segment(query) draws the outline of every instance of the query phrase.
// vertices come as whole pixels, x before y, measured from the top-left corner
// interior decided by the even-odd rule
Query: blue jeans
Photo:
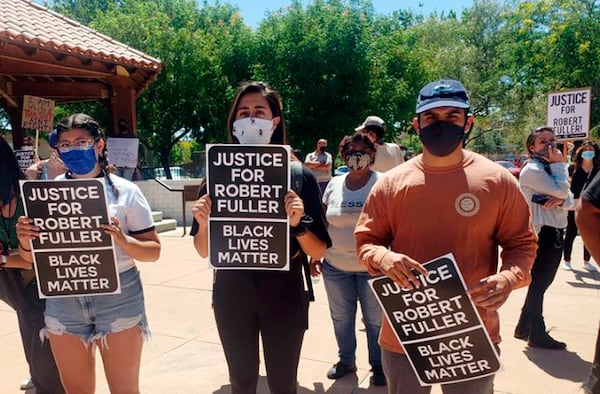
[[[324,261],[323,268],[323,274],[325,287],[328,297],[330,313],[333,322],[336,339],[338,346],[338,355],[341,362],[348,364],[355,364],[356,358],[356,326],[357,301],[360,301],[363,320],[366,326],[369,360],[371,366],[381,366],[381,350],[377,341],[381,325],[382,312],[375,296],[369,286],[368,281],[371,277],[367,272],[349,272],[341,271]]]

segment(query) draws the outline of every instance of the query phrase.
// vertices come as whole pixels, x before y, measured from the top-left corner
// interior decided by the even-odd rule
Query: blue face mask
[[[592,160],[595,156],[595,152],[593,151],[586,151],[582,152],[581,156],[583,160]]]
[[[70,171],[75,174],[82,175],[90,173],[94,168],[97,163],[96,153],[93,145],[90,147],[73,147],[67,152],[60,153],[61,159]]]

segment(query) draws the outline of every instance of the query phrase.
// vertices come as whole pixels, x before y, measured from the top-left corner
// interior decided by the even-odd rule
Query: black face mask
[[[325,153],[327,149],[327,146],[321,146],[319,149],[321,153]]]
[[[444,157],[453,152],[461,143],[464,136],[464,126],[460,126],[449,122],[441,121],[437,121],[421,129],[420,138],[424,146],[435,156]]]

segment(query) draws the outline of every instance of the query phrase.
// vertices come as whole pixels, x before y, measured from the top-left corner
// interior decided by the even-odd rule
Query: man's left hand
[[[508,297],[512,289],[510,284],[507,278],[499,274],[495,274],[482,279],[468,291],[474,303],[480,307],[491,310],[496,310],[504,304]]]

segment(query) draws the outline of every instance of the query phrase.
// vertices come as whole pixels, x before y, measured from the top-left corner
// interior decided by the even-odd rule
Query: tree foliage
[[[236,88],[243,80],[258,79],[269,81],[283,96],[289,143],[305,152],[312,150],[318,138],[329,138],[331,147],[361,123],[366,116],[376,114],[389,124],[386,139],[419,144],[411,129],[415,100],[420,88],[428,81],[441,78],[456,78],[463,82],[471,94],[472,110],[477,119],[470,147],[490,154],[521,146],[528,129],[545,122],[545,96],[550,91],[591,86],[593,96],[591,125],[600,130],[600,102],[597,98],[600,82],[600,8],[597,0],[551,0],[517,1],[477,0],[459,16],[455,13],[424,15],[412,9],[400,9],[388,15],[377,15],[370,0],[316,0],[306,5],[299,0],[268,14],[255,30],[247,26],[236,7],[218,2],[213,5],[190,0],[54,0],[52,7],[120,41],[162,60],[164,70],[138,101],[140,140],[157,154],[167,169],[171,159],[187,156],[169,153],[185,138],[190,136],[202,147],[207,143],[224,141],[227,113]]]

